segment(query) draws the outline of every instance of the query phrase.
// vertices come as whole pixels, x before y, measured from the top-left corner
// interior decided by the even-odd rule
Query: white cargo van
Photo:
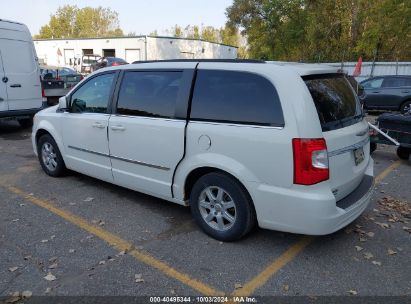
[[[16,22],[0,19],[0,119],[17,119],[23,127],[31,126],[32,118],[36,112],[43,108],[43,102],[38,61],[31,35],[26,25]]]

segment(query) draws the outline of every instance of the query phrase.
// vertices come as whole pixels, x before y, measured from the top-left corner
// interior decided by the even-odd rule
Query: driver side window
[[[115,74],[116,73],[111,73],[98,76],[91,79],[78,89],[71,97],[71,113],[106,113],[110,97],[111,90]]]

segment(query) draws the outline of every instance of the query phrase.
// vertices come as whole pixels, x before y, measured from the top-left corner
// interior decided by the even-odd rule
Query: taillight
[[[40,79],[41,91],[42,97],[45,98],[45,92],[42,79],[40,75]]]
[[[325,139],[322,138],[316,139],[295,138],[292,140],[294,161],[294,183],[302,185],[312,185],[329,179],[329,175],[328,154]]]

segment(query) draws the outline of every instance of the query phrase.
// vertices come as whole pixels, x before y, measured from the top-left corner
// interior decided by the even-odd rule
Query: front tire
[[[411,100],[407,100],[409,101],[405,101],[401,106],[401,109],[400,110],[401,114],[410,114],[411,116]]]
[[[399,146],[397,149],[397,155],[400,159],[407,160],[410,158],[411,150],[411,148],[408,148]]]
[[[30,118],[18,119],[18,121],[21,127],[24,128],[29,128],[33,126],[33,119],[31,116]]]
[[[58,147],[54,139],[50,135],[46,134],[41,136],[37,143],[37,147],[38,157],[42,168],[47,175],[54,177],[58,177],[64,175],[66,168],[62,157]]]
[[[214,172],[202,176],[194,185],[190,195],[190,204],[193,217],[197,223],[205,233],[220,241],[234,241],[239,239],[249,232],[255,226],[255,212],[250,198],[247,192],[239,182],[226,174]]]

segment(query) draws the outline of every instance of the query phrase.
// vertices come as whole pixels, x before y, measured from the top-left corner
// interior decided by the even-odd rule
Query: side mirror
[[[67,97],[65,96],[63,96],[59,98],[59,109],[62,110],[68,110],[68,106]]]

